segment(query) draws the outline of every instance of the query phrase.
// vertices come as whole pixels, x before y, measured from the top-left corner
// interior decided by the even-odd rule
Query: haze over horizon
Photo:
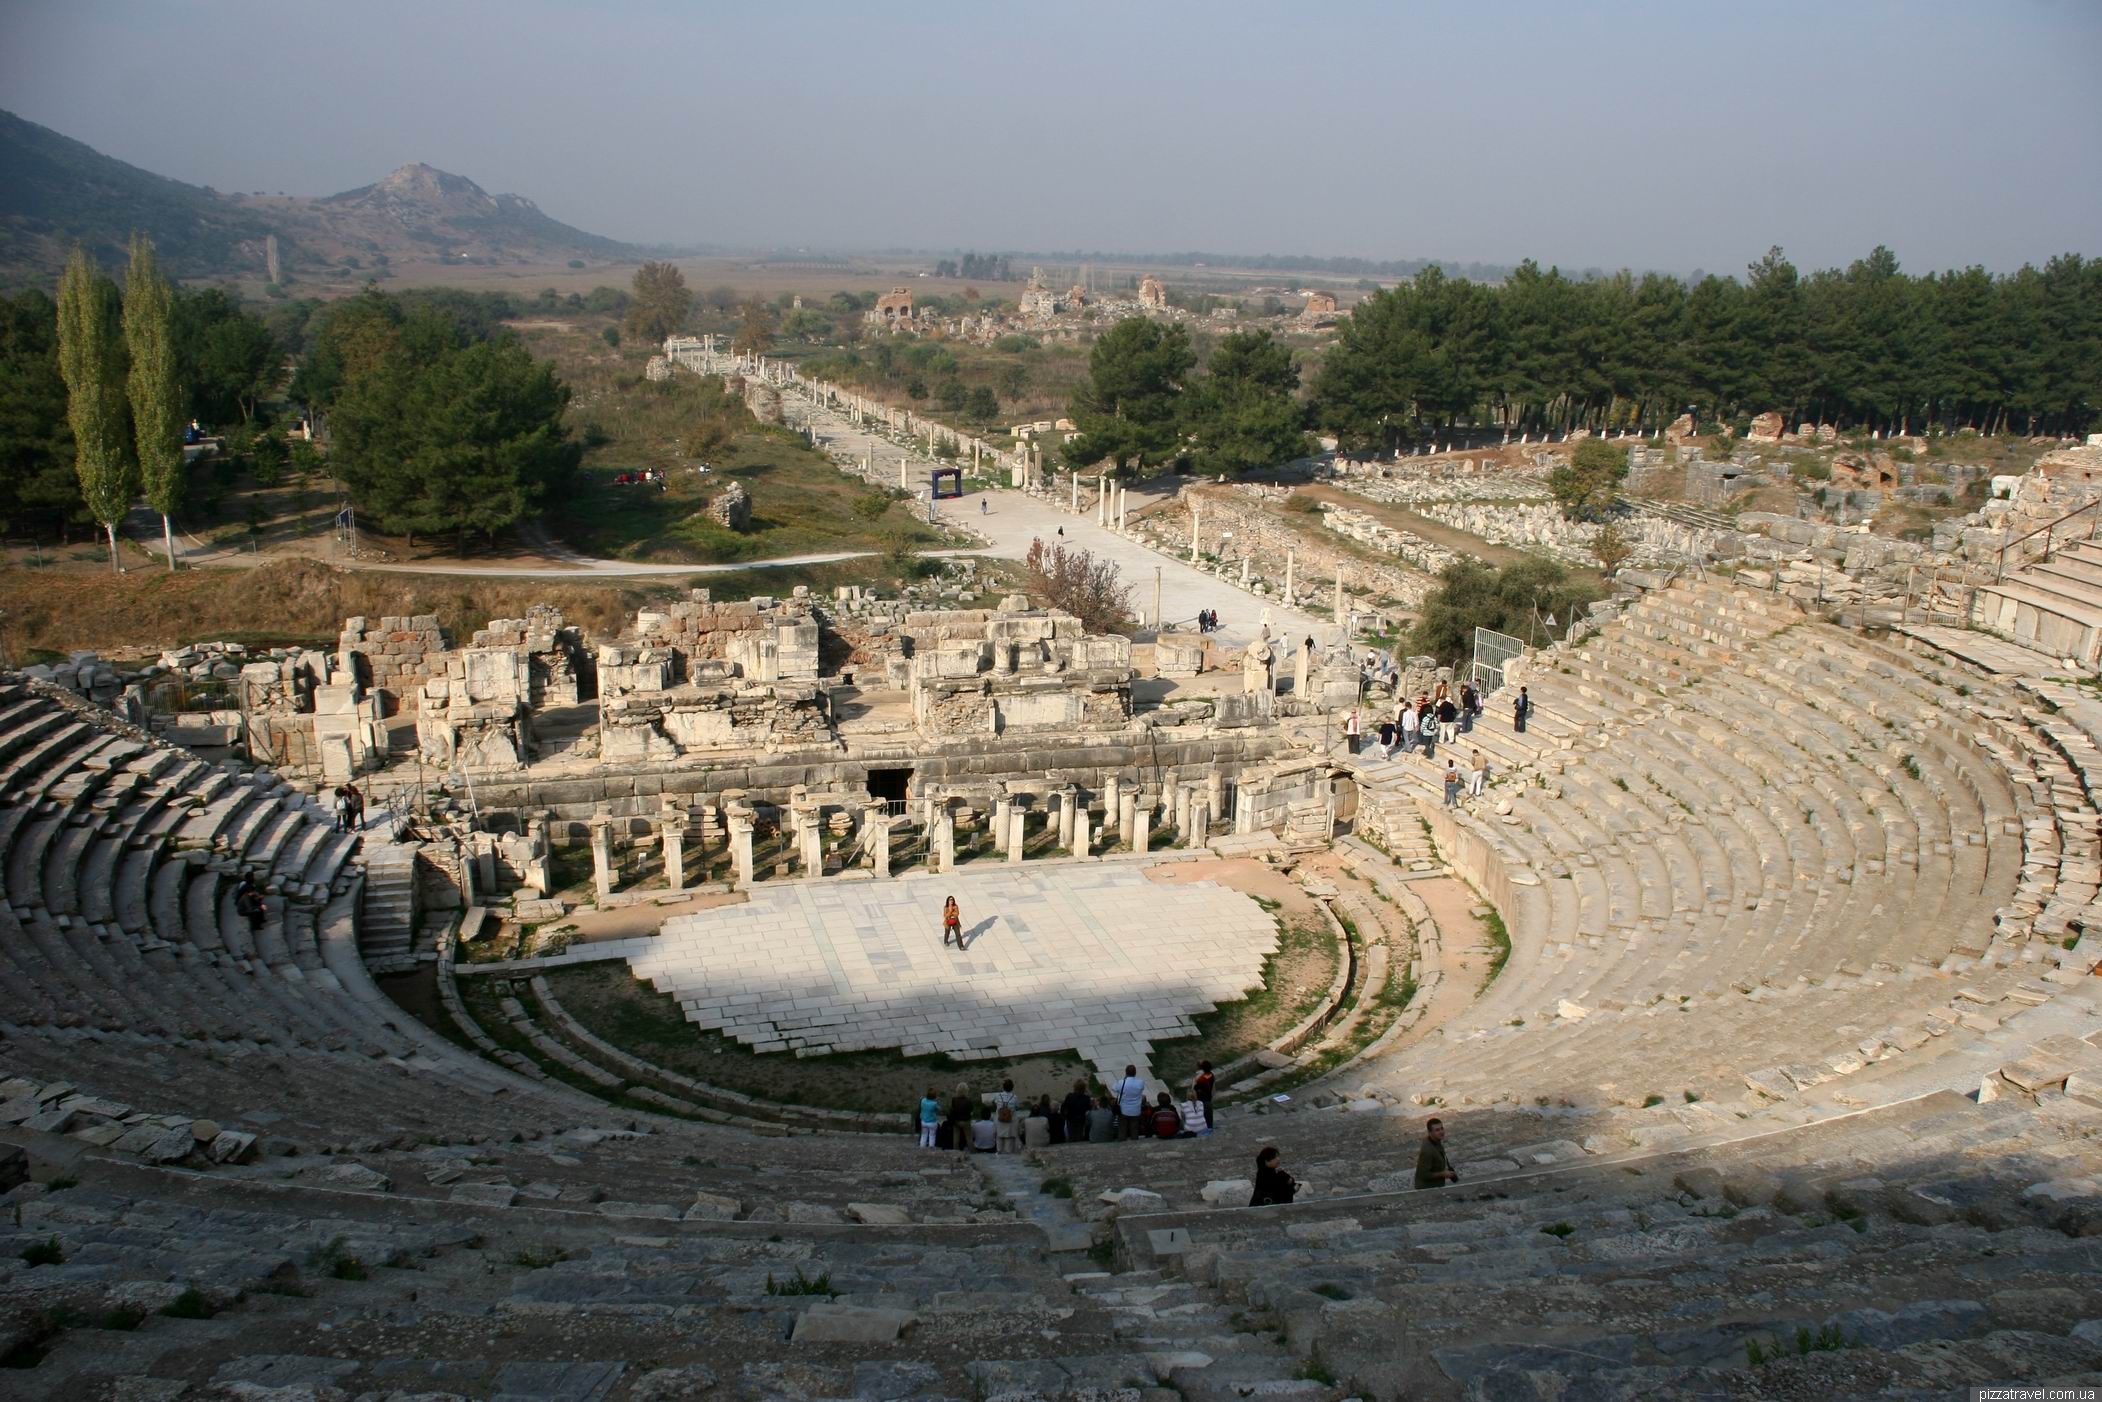
[[[545,0],[513,0],[500,27],[470,6],[378,0],[355,13],[320,5],[27,0],[0,14],[0,106],[147,170],[222,190],[335,194],[418,160],[535,201],[554,219],[634,243],[873,249],[1208,251],[1735,272],[1776,243],[1801,267],[1842,265],[1885,243],[1914,271],[1981,263],[1999,272],[2068,251],[2102,256],[2102,7],[2079,2],[1776,4],[1755,11],[1646,1],[1586,12],[1548,2],[1408,11],[1344,2],[1306,13],[1233,5],[1132,11],[1086,3],[1050,15],[953,3],[914,5],[905,19],[830,2],[791,9],[695,10],[660,0],[585,12]]]

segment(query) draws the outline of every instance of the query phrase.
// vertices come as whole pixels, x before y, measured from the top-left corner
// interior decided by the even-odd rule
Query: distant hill
[[[5,111],[0,111],[0,280],[16,284],[56,273],[75,241],[85,243],[104,263],[119,263],[134,228],[152,236],[163,263],[185,276],[263,268],[263,242],[270,230],[262,219],[210,190],[162,177],[101,154],[91,147]]]
[[[166,178],[103,155],[92,147],[0,110],[0,285],[49,280],[78,240],[114,267],[134,228],[151,235],[164,264],[178,277],[264,276],[268,239],[275,235],[281,271],[292,281],[328,268],[373,271],[393,265],[498,265],[635,259],[645,250],[564,225],[518,194],[491,195],[471,180],[418,163],[405,165],[373,184],[325,197],[230,195]]]

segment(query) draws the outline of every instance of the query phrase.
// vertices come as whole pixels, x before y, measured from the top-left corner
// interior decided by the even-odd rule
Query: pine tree
[[[136,476],[126,424],[123,350],[116,285],[94,268],[85,250],[77,247],[61,277],[58,322],[61,370],[68,388],[67,410],[75,441],[77,474],[86,506],[107,533],[113,571],[119,568],[115,526],[129,508],[135,492]]]
[[[182,437],[184,395],[178,381],[169,285],[158,273],[151,241],[135,233],[131,246],[123,309],[124,344],[129,357],[128,394],[139,471],[147,503],[161,516],[169,570],[176,568],[171,519],[186,486]]]

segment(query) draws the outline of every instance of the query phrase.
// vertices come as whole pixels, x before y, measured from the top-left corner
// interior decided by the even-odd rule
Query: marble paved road
[[[1256,636],[1262,610],[1270,609],[1273,636],[1294,638],[1312,635],[1325,647],[1338,635],[1330,611],[1289,609],[1262,601],[1204,572],[1097,524],[1091,508],[1076,516],[1057,504],[1012,490],[992,490],[940,503],[942,514],[987,538],[988,548],[981,553],[1009,559],[1023,559],[1034,539],[1077,546],[1115,563],[1134,590],[1131,603],[1150,620],[1154,618],[1156,567],[1159,571],[1160,613],[1172,624],[1189,626],[1200,609],[1214,609],[1222,615],[1221,644],[1242,647]],[[869,426],[856,426],[843,414],[816,407],[799,395],[789,400],[790,417],[796,424],[814,426],[828,450],[855,462],[872,453],[884,484],[890,484],[904,447]],[[910,482],[924,488],[928,460],[915,456]],[[1321,581],[1305,578],[1302,588],[1315,588]]]
[[[692,1021],[766,1051],[814,1053],[896,1047],[909,1054],[1024,1056],[1074,1050],[1112,1080],[1131,1062],[1145,1068],[1149,1043],[1195,1032],[1189,1017],[1254,990],[1277,939],[1273,919],[1245,895],[1211,882],[1162,885],[1134,864],[989,867],[892,881],[761,883],[750,902],[674,917],[658,935],[591,946],[594,957],[625,956],[636,974],[677,998]],[[962,953],[943,945],[939,909],[948,893],[958,898],[968,945]]]

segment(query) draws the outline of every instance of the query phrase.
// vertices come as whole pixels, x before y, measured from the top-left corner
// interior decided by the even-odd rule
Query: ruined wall
[[[429,669],[428,656],[445,651],[449,645],[435,615],[385,616],[375,621],[361,615],[346,620],[338,642],[339,663],[345,678],[401,696],[418,691]]]
[[[1186,558],[1189,536],[1188,500],[1201,499],[1199,549],[1210,554],[1221,553],[1221,534],[1231,532],[1219,571],[1237,578],[1242,558],[1252,558],[1250,577],[1281,590],[1288,551],[1294,558],[1294,590],[1302,602],[1317,609],[1331,597],[1338,568],[1350,593],[1392,598],[1407,603],[1420,600],[1431,581],[1399,560],[1391,566],[1364,560],[1323,539],[1312,516],[1306,518],[1309,530],[1296,529],[1281,516],[1281,504],[1264,504],[1243,487],[1199,488],[1184,486],[1185,512],[1178,520],[1182,552]],[[1175,549],[1172,530],[1163,545]]]
[[[536,604],[523,619],[496,619],[471,637],[472,647],[513,649],[525,654],[528,669],[526,703],[534,707],[574,705],[591,695],[591,672],[580,629],[565,623],[558,608]]]
[[[870,769],[911,769],[915,794],[937,785],[996,784],[1014,780],[1040,781],[1052,773],[1097,793],[1112,773],[1129,782],[1157,783],[1160,772],[1172,767],[1187,775],[1211,767],[1229,776],[1281,754],[1286,746],[1274,730],[1251,728],[1224,733],[1124,732],[1092,736],[1022,736],[864,746],[851,755],[738,755],[705,767],[670,769],[655,764],[631,764],[585,775],[538,778],[529,772],[476,780],[481,811],[550,812],[561,822],[583,822],[604,802],[615,818],[649,818],[660,812],[662,794],[693,797],[744,789],[756,802],[785,803],[798,784],[815,794],[864,794]]]
[[[912,636],[911,669],[915,722],[924,737],[1118,729],[1130,718],[1130,642],[1121,636],[1086,636],[1078,619],[1059,612],[1024,612],[1026,601],[1015,596],[995,611],[964,610],[907,615],[905,626]]]

